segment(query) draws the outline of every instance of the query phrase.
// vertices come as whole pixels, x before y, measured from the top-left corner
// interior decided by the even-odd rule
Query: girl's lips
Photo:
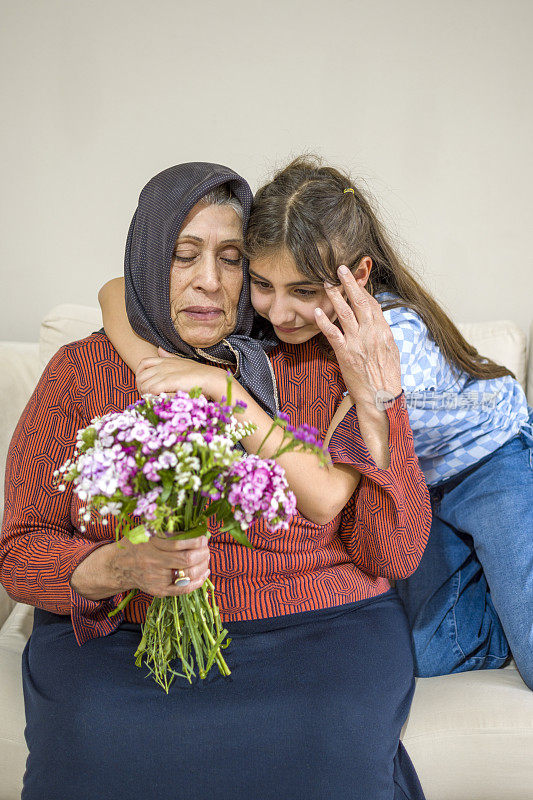
[[[189,316],[194,319],[207,322],[211,320],[216,320],[223,313],[222,309],[210,307],[189,307],[182,310]]]
[[[299,330],[302,326],[294,328],[286,328],[279,326],[273,326],[275,329],[280,331],[283,333],[293,333]]]

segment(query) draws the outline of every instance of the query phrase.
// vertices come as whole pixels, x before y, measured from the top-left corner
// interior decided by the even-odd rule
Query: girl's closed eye
[[[266,290],[270,288],[271,288],[270,284],[264,281],[259,280],[255,278],[251,278],[251,284],[258,287],[260,289]]]
[[[315,297],[317,293],[317,290],[307,289],[295,289],[294,292],[299,295],[303,298],[308,298]]]

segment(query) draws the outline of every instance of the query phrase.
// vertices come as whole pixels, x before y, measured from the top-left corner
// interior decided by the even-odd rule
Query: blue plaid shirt
[[[415,451],[428,486],[445,481],[490,454],[517,434],[522,425],[528,423],[528,405],[524,391],[518,381],[509,376],[486,380],[471,378],[465,371],[456,377],[429,333],[422,319],[411,309],[403,307],[383,311],[400,352],[402,379],[414,441]],[[375,296],[380,304],[395,297],[391,292],[383,292]]]

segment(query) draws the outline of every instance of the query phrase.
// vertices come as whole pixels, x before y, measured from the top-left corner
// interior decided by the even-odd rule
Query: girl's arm
[[[143,358],[157,356],[157,348],[136,334],[133,330],[129,322],[126,311],[125,301],[124,278],[120,277],[109,281],[99,290],[98,299],[101,307],[104,326],[106,334],[121,357],[134,372]]]
[[[341,512],[356,488],[360,475],[358,471],[345,463],[322,466],[314,453],[292,451],[279,456],[275,459],[285,470],[288,482],[296,497],[298,509],[303,516],[319,525],[327,524]],[[226,394],[227,388],[226,372],[220,368],[202,364],[190,359],[168,357],[143,360],[136,374],[140,393],[158,394],[162,392],[188,391],[194,387],[201,386],[206,395],[218,401]],[[245,419],[257,425],[254,433],[244,438],[242,443],[248,453],[256,453],[272,425],[270,417],[238,382],[234,381],[232,390],[234,402],[238,400],[246,403]],[[260,453],[262,457],[269,458],[277,451],[283,437],[282,428],[276,428],[268,438]],[[352,405],[349,398],[344,399],[333,418],[326,439],[326,443]]]
[[[350,465],[329,463],[323,467],[314,453],[293,451],[280,456],[275,459],[285,470],[289,486],[296,496],[298,509],[303,516],[319,525],[326,525],[342,511],[357,487],[361,474]],[[244,438],[242,443],[248,453],[256,453],[264,438],[270,429],[272,420],[246,391],[235,381],[233,393],[235,399],[243,400],[248,405],[244,416],[257,426],[254,433]],[[284,432],[278,427],[270,436],[261,450],[260,455],[268,459],[275,452],[281,441]],[[331,436],[352,405],[350,398],[341,403],[329,426],[325,441],[326,446]]]
[[[124,282],[121,277],[110,281],[100,290],[99,297],[106,333],[121,357],[137,374],[138,386],[141,393],[159,394],[164,391],[171,392],[179,389],[187,391],[198,385],[215,400],[220,400],[226,390],[226,374],[223,370],[187,359],[175,358],[149,358],[157,354],[157,349],[135,334],[128,321],[124,299]],[[323,468],[314,454],[302,452],[290,452],[279,456],[276,460],[285,470],[289,484],[297,499],[298,508],[301,514],[316,524],[325,525],[341,512],[356,488],[361,474],[347,464],[330,464]],[[245,390],[235,381],[234,386],[234,400],[241,400],[247,404],[246,418],[257,426],[256,431],[243,440],[243,445],[249,453],[256,453],[261,443],[270,429],[272,420]],[[269,438],[261,452],[262,457],[268,458],[275,452],[281,441],[283,434],[282,429],[276,429]],[[344,399],[331,422],[326,442],[351,406],[350,398]]]

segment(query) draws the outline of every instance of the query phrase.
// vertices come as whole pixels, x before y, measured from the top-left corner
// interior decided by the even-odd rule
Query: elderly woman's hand
[[[343,298],[338,287],[325,284],[327,294],[334,308],[342,330],[332,323],[321,309],[315,309],[316,323],[334,350],[347,389],[353,403],[367,402],[378,405],[382,391],[393,398],[402,392],[400,358],[398,348],[378,302],[357,282],[350,270],[341,265],[338,272],[349,302]]]
[[[210,399],[219,400],[226,387],[226,374],[224,370],[217,367],[203,364],[191,359],[168,354],[164,355],[165,351],[158,349],[163,357],[146,358],[141,361],[136,371],[137,388],[140,394],[152,394],[156,395],[165,392],[172,393],[180,390],[187,392],[196,387],[201,387],[204,395]]]
[[[79,594],[91,600],[100,600],[130,589],[136,588],[152,596],[162,597],[187,594],[200,587],[209,575],[209,566],[210,554],[207,535],[195,538],[180,540],[152,538],[149,542],[133,544],[127,540],[121,540],[120,544],[110,543],[95,549],[75,568],[70,580],[70,585]],[[174,582],[176,576],[173,571],[183,570],[190,583],[184,586],[176,586]]]
[[[122,549],[117,548],[114,561],[114,567],[117,572],[117,577],[125,586],[137,588],[152,596],[161,597],[190,593],[201,586],[210,573],[209,567],[210,553],[206,535],[196,538],[177,540],[163,539],[155,537],[145,543],[132,544],[129,540],[121,540]],[[177,587],[174,583],[173,570],[177,571],[182,570],[190,581],[189,585]]]

